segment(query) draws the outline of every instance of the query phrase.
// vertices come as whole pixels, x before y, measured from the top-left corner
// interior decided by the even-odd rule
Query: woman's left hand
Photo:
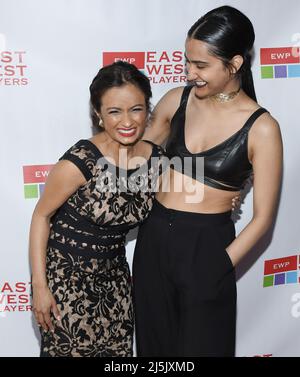
[[[240,193],[232,199],[232,211],[233,211],[240,207],[241,201],[241,195]]]

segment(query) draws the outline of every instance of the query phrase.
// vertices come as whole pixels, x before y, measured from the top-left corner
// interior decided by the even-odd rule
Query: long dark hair
[[[255,39],[255,34],[253,26],[248,17],[238,10],[229,6],[224,6],[213,9],[202,17],[192,26],[188,32],[188,37],[203,41],[209,45],[210,53],[221,59],[226,67],[230,67],[230,60],[236,55],[242,56],[244,60],[243,64],[237,74],[238,74],[242,88],[249,97],[257,102],[254,85],[251,67],[252,55],[252,50]]]

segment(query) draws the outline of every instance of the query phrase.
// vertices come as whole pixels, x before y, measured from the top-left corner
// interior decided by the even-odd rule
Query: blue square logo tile
[[[300,64],[295,64],[297,65],[289,65],[288,68],[288,77],[291,78],[300,77]]]
[[[292,271],[294,272],[288,272],[286,275],[286,283],[288,284],[297,283],[298,281],[298,276],[297,271]]]
[[[275,78],[287,78],[287,66],[285,65],[281,65],[283,66],[275,66]]]
[[[44,190],[45,184],[39,184],[39,196],[41,196]]]
[[[285,284],[285,273],[279,273],[281,274],[276,274],[275,277],[275,281],[274,285],[280,285]]]

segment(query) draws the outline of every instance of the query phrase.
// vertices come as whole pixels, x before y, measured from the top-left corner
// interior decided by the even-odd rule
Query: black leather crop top
[[[185,142],[185,116],[188,99],[192,86],[188,86],[184,88],[179,107],[173,117],[171,123],[171,132],[166,145],[166,154],[169,159],[180,158],[181,162],[179,169],[177,168],[178,164],[170,164],[171,168],[191,177],[209,186],[219,189],[229,191],[237,191],[241,190],[252,173],[252,166],[248,159],[248,132],[258,117],[268,111],[261,107],[251,115],[242,128],[227,139],[219,144],[205,151],[199,153],[193,154],[188,151]],[[199,161],[200,160],[204,166],[204,174],[199,174]],[[200,159],[197,162],[197,157],[204,157],[204,159]],[[183,163],[189,159],[190,164]]]

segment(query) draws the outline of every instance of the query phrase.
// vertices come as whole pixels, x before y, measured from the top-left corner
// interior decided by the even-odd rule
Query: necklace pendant
[[[227,94],[225,93],[219,93],[211,97],[212,98],[218,102],[225,103],[223,102],[228,102],[232,100],[239,94],[240,91],[240,87],[238,91],[235,91]]]

